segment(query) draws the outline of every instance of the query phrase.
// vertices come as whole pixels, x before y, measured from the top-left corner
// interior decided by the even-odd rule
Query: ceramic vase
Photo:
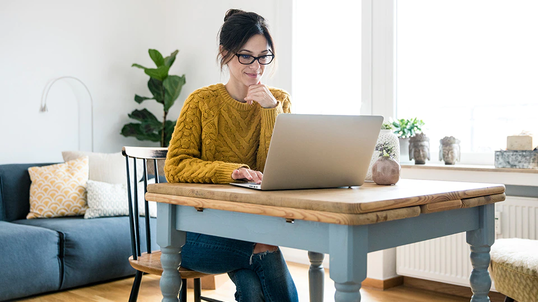
[[[399,181],[400,177],[400,173],[401,167],[399,163],[390,157],[381,156],[375,163],[372,168],[372,174],[373,180],[376,184],[381,185],[390,185],[395,184]]]
[[[400,163],[400,147],[399,140],[396,134],[393,133],[392,130],[388,130],[382,129],[379,135],[377,140],[376,145],[381,144],[388,142],[391,147],[392,145],[394,152],[394,160]],[[374,150],[365,180],[372,181],[372,168],[373,166],[380,156],[380,152]]]

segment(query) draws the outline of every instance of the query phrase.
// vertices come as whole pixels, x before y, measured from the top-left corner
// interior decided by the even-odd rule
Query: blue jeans
[[[280,250],[273,252],[269,251],[257,254],[253,253],[255,243],[187,232],[186,244],[182,248],[182,259],[181,266],[201,272],[214,274],[227,273],[236,286],[235,300],[241,302],[298,302],[298,296],[296,288]]]

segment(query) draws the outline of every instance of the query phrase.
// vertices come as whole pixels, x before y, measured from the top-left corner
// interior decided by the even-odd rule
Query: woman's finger
[[[245,177],[242,177],[248,180],[252,180],[253,177],[252,176],[248,169],[243,169],[243,176]]]
[[[256,183],[260,183],[261,181],[261,179],[258,173],[258,171],[255,171],[251,170],[252,174],[251,172],[252,177],[252,181]]]

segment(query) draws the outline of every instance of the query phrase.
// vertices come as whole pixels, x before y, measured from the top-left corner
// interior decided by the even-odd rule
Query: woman
[[[170,142],[165,171],[168,182],[227,183],[237,180],[245,180],[260,183],[275,121],[277,114],[290,112],[289,94],[282,90],[268,87],[260,82],[268,64],[272,63],[275,56],[275,48],[264,18],[255,13],[238,10],[228,10],[219,34],[220,40],[219,55],[221,70],[225,65],[229,68],[230,80],[225,84],[218,84],[198,89],[189,96],[185,102]],[[263,301],[298,301],[296,288],[279,248],[275,246],[192,233],[187,233],[187,240],[182,249],[182,267],[208,273],[227,273],[236,285],[235,300],[252,302]]]

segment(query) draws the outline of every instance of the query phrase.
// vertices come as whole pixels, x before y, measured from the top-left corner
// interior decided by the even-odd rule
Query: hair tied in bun
[[[232,15],[240,13],[244,13],[245,11],[237,9],[229,9],[226,13],[224,18],[224,22],[226,22]]]

